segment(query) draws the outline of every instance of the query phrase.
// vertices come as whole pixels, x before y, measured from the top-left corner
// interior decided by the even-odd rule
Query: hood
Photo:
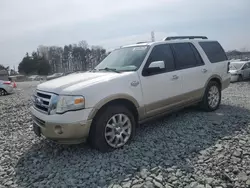
[[[78,84],[81,83],[81,88],[87,87],[87,86],[101,82],[106,82],[112,79],[119,77],[123,75],[123,73],[103,72],[87,72],[83,73],[78,73],[65,76],[54,79],[43,83],[38,85],[37,88],[38,90],[50,92],[60,94],[68,94],[68,92],[65,93],[64,90],[66,90],[68,88]]]
[[[229,70],[229,73],[234,74],[236,74],[240,71],[238,70]]]

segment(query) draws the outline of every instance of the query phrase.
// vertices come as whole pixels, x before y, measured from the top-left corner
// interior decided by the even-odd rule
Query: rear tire
[[[112,105],[105,107],[99,111],[97,115],[94,119],[90,130],[89,139],[90,143],[92,147],[102,152],[107,152],[112,151],[115,149],[122,148],[125,144],[129,143],[135,134],[135,126],[136,124],[134,116],[125,106],[119,105]]]
[[[7,94],[7,92],[3,89],[1,87],[0,92],[0,96],[8,95]]]
[[[214,81],[210,81],[208,84],[204,94],[203,99],[200,105],[202,109],[208,112],[214,111],[218,109],[221,102],[221,88],[218,82]]]

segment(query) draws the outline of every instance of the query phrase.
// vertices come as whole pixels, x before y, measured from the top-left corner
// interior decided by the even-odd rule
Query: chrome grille
[[[49,114],[49,108],[51,99],[53,94],[45,92],[39,91],[37,90],[34,96],[33,97],[33,103],[35,108],[40,111],[44,113]]]

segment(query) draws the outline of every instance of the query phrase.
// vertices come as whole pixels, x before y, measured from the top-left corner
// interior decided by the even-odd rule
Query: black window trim
[[[177,71],[176,70],[175,57],[173,51],[172,47],[171,47],[170,43],[161,43],[163,44],[158,44],[153,46],[151,50],[150,52],[149,50],[149,54],[148,56],[145,64],[142,70],[142,73],[141,73],[143,77],[146,77],[156,75],[165,73]],[[169,45],[171,51],[173,56],[174,68],[174,70],[166,70],[166,69],[163,71],[149,74],[148,75],[145,71],[147,67],[148,67],[151,62],[149,60],[151,54],[153,50],[156,46],[160,46],[161,45]],[[165,65],[165,62],[164,63]]]
[[[192,50],[196,60],[196,67],[203,66],[205,65],[205,63],[198,50],[193,43],[190,43],[190,46],[192,46]],[[196,52],[201,61],[202,64],[198,64],[198,60],[195,54],[195,52]]]
[[[195,47],[193,43],[189,42],[181,42],[179,43],[171,43],[171,48],[173,52],[174,56],[174,58],[175,62],[174,60],[176,70],[181,70],[193,68],[203,66],[205,66],[205,63],[199,52],[196,47]],[[192,51],[193,55],[194,56],[196,61],[195,65],[192,65],[180,68],[177,68],[176,63],[176,56],[177,56],[174,50],[172,45],[174,44],[189,44],[190,47]],[[195,57],[195,53],[194,51],[195,49],[198,54],[201,60],[201,62],[204,64],[198,64],[198,61],[196,55]],[[191,47],[192,45],[193,47],[193,48]]]

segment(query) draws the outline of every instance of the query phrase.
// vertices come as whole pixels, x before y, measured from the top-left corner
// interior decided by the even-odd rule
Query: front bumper
[[[8,94],[10,94],[14,93],[14,90],[12,86],[7,86],[4,88]]]
[[[239,75],[233,74],[235,75],[231,75],[231,82],[237,82],[239,78]]]
[[[229,76],[228,78],[223,81],[222,82],[222,90],[226,89],[230,84],[230,80],[231,80]]]
[[[31,111],[33,123],[34,131],[38,136],[42,136],[47,138],[48,139],[59,143],[66,144],[77,144],[83,142],[85,142],[88,136],[92,120],[84,119],[88,115],[87,113],[92,109],[86,109],[78,111],[73,112],[69,112],[61,115],[47,115],[42,113],[38,111],[33,107],[31,107]]]

